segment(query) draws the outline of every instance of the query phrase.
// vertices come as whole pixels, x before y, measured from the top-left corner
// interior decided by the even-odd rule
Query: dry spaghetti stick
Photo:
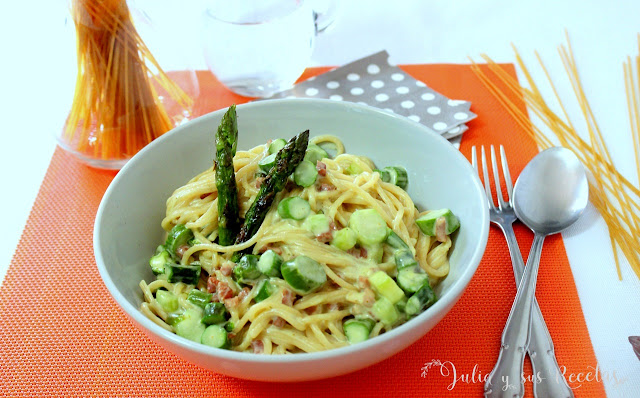
[[[542,98],[537,95],[538,91],[521,59],[518,54],[519,63],[534,90],[530,92],[513,83],[513,77],[504,78],[505,73],[496,73],[500,79],[507,80],[507,87],[512,91],[523,94],[526,103],[535,110],[542,120],[558,137],[566,145],[572,143],[577,154],[582,156],[584,162],[586,157],[591,159],[590,166],[595,168],[593,173],[597,186],[592,185],[594,204],[602,214],[609,227],[614,254],[617,260],[617,247],[621,248],[634,271],[640,278],[640,266],[638,256],[638,243],[629,232],[637,232],[638,218],[630,208],[638,208],[637,198],[638,190],[619,174],[610,161],[610,156],[580,84],[572,54],[561,48],[561,56],[584,115],[589,127],[590,136],[596,145],[595,150],[578,137],[567,116],[568,124],[563,122],[548,107]],[[540,144],[546,140],[540,129],[532,125],[512,102],[475,64],[472,69],[482,82],[525,130],[529,134]],[[612,207],[607,198],[609,194],[616,198],[621,210]],[[618,217],[625,213],[632,216],[630,222]],[[496,64],[489,60],[490,67],[500,68]],[[566,111],[558,97],[558,100],[566,117]],[[629,194],[627,190],[636,195],[635,201]],[[554,86],[554,95],[558,96]]]

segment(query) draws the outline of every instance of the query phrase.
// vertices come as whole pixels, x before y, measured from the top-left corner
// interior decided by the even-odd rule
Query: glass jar
[[[76,45],[75,90],[69,112],[63,127],[57,135],[58,144],[91,166],[108,169],[119,169],[135,154],[154,139],[191,118],[194,102],[199,93],[197,77],[188,60],[188,48],[182,44],[189,39],[173,33],[176,25],[183,23],[186,16],[177,2],[162,1],[88,0],[71,0],[69,4],[70,16],[67,20],[68,28],[74,32]],[[172,13],[172,18],[165,18],[167,12]]]

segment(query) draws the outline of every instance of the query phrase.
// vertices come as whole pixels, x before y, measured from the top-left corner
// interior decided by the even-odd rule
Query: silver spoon
[[[519,284],[517,294],[503,332],[500,353],[497,363],[487,379],[485,386],[485,397],[522,397],[524,393],[524,384],[522,378],[523,364],[530,337],[530,322],[541,251],[545,237],[561,231],[574,223],[586,207],[588,202],[588,184],[584,168],[572,151],[558,146],[545,150],[534,157],[521,173],[514,187],[514,209],[519,219],[533,231],[535,235],[523,276]],[[548,375],[540,371],[538,377],[554,377],[554,381],[564,383],[563,375]]]

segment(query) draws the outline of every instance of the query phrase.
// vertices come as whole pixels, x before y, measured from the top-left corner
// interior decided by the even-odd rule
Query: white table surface
[[[637,181],[626,108],[622,63],[626,56],[636,54],[640,1],[599,2],[595,1],[473,1],[343,0],[340,5],[340,15],[332,27],[318,37],[310,65],[340,65],[383,49],[389,52],[393,63],[467,63],[467,57],[487,53],[498,62],[514,62],[514,57],[509,44],[515,42],[533,70],[532,50],[539,50],[557,83],[573,119],[579,122],[580,116],[555,47],[564,42],[564,28],[568,29],[584,86],[619,170],[632,181]],[[1,103],[0,208],[4,209],[0,253],[0,281],[4,277],[55,147],[54,134],[65,116],[73,81],[67,69],[75,62],[62,26],[66,14],[65,1],[41,1],[11,2],[0,25],[2,49],[0,61]],[[623,282],[617,279],[605,223],[591,207],[579,223],[563,234],[565,244],[598,363],[601,372],[615,372],[619,382],[603,380],[608,396],[615,397],[640,396],[640,361],[634,355],[627,339],[631,335],[640,335],[640,283],[623,261]],[[203,67],[201,56],[195,53],[195,66]],[[535,78],[542,83],[543,77],[536,68]],[[45,268],[47,264],[33,264]]]

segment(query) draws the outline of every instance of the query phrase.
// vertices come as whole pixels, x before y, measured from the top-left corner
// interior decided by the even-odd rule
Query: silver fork
[[[572,390],[568,385],[558,365],[555,355],[553,343],[537,302],[534,300],[530,330],[530,342],[528,348],[528,353],[531,360],[533,371],[533,389],[535,397],[546,398],[561,398],[574,397]],[[492,144],[490,150],[498,207],[495,206],[492,194],[484,146],[481,147],[482,174],[490,215],[490,221],[501,229],[505,235],[512,262],[516,285],[521,279],[524,272],[524,263],[518,245],[512,225],[517,219],[513,207],[513,188],[504,147],[500,144],[500,153],[503,172],[503,178],[507,189],[508,197],[506,202],[502,193],[495,149]],[[505,342],[502,342],[500,356],[496,366],[486,380],[485,389],[485,397],[520,397],[524,395],[524,387],[521,377],[522,367],[515,358],[508,358],[510,350],[503,350]],[[472,149],[472,165],[480,177],[475,145]]]

